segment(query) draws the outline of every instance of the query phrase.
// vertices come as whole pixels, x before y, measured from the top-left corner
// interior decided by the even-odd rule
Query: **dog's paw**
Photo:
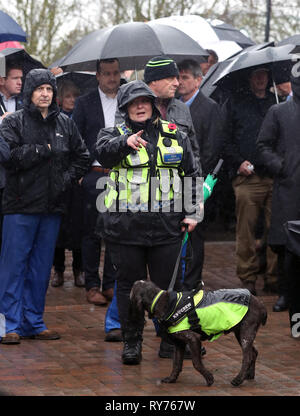
[[[207,386],[211,386],[214,382],[214,378],[212,374],[211,373],[207,373],[205,376],[206,381],[207,385]]]
[[[167,377],[163,379],[162,378],[161,382],[166,383],[175,383],[176,381],[176,379],[172,377]]]
[[[242,384],[243,380],[238,376],[234,378],[231,382],[231,384],[235,387],[236,387]]]

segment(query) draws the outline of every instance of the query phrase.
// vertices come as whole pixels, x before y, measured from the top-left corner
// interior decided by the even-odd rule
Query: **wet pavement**
[[[260,328],[255,343],[258,353],[255,381],[245,381],[241,387],[232,387],[230,381],[238,373],[241,363],[241,351],[233,334],[220,337],[217,341],[204,343],[207,353],[204,359],[205,366],[214,374],[215,382],[211,387],[207,387],[203,378],[193,367],[191,360],[185,360],[183,370],[175,384],[163,384],[159,381],[171,372],[171,360],[158,358],[160,338],[156,337],[152,321],[148,321],[144,331],[143,360],[139,366],[126,366],[121,363],[122,344],[104,342],[104,322],[106,307],[93,306],[86,301],[85,289],[74,287],[70,266],[70,257],[68,253],[67,262],[66,280],[63,287],[55,288],[49,286],[45,312],[45,321],[48,327],[61,333],[61,339],[53,341],[23,340],[20,345],[0,345],[0,387],[2,395],[13,396],[83,396],[110,397],[109,405],[112,405],[111,397],[115,398],[114,407],[119,397],[130,396],[138,397],[147,396],[151,397],[158,396],[182,398],[193,396],[228,396],[232,397],[247,396],[300,396],[300,363],[299,356],[300,344],[299,340],[291,338],[288,320],[288,312],[272,313],[272,307],[276,299],[275,295],[267,295],[262,291],[263,279],[259,278],[257,286],[258,295],[267,307],[268,319],[266,326]],[[239,287],[239,282],[235,273],[235,243],[228,242],[206,243],[206,255],[203,275],[206,289],[230,288]]]

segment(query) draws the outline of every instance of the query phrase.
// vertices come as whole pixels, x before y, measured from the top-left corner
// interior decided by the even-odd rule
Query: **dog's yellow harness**
[[[187,330],[192,330],[201,334],[202,338],[212,341],[216,339],[236,325],[243,319],[248,310],[250,298],[250,292],[246,289],[221,289],[216,291],[208,292],[201,290],[195,293],[194,291],[186,293],[184,292],[174,293],[171,307],[161,322],[167,328],[167,332],[171,334],[177,332]],[[160,291],[153,300],[151,307],[151,314],[157,302],[163,291]]]

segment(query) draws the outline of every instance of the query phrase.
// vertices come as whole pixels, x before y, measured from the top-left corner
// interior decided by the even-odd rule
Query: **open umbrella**
[[[108,28],[95,31],[86,36],[74,46],[64,58],[59,61],[59,65],[66,71],[95,71],[96,67],[96,60],[101,59],[119,58],[121,71],[132,69],[143,69],[148,60],[153,57],[164,54],[169,56],[175,60],[179,60],[187,58],[192,58],[202,62],[205,56],[208,56],[207,52],[202,49],[201,46],[186,34],[177,29],[155,23],[130,22],[118,25]]]
[[[218,20],[209,21],[198,15],[186,15],[180,16],[176,15],[157,19],[152,21],[162,24],[165,24],[180,29],[191,37],[200,44],[203,48],[212,49],[216,52],[219,58],[219,61],[222,61],[242,50],[243,47],[249,46],[254,44],[254,42],[237,29]]]
[[[23,30],[17,23],[17,22],[4,12],[0,10],[0,42],[13,41],[26,42],[26,34]]]
[[[284,39],[277,43],[277,46],[289,45],[300,45],[300,34],[295,34],[295,35],[288,37]]]
[[[202,81],[200,86],[201,90],[205,96],[214,98],[214,93],[218,87],[214,83],[219,77],[222,72],[229,66],[238,55],[241,55],[250,51],[259,50],[263,49],[269,46],[274,46],[274,42],[265,42],[265,43],[254,45],[244,49],[239,52],[233,56],[221,62],[218,62],[210,68],[205,76]]]
[[[213,83],[213,85],[217,85],[226,90],[235,91],[245,88],[250,71],[258,67],[267,67],[271,72],[274,85],[284,82],[289,81],[292,65],[294,64],[291,53],[291,44],[278,47],[269,47],[256,51],[257,50],[242,53],[235,58],[221,73]]]
[[[0,76],[6,76],[5,68],[7,61],[20,62],[23,68],[23,72],[24,78],[30,70],[36,68],[46,68],[41,62],[37,60],[27,53],[24,49],[14,48],[7,48],[0,51]]]
[[[93,72],[82,72],[77,71],[73,72],[68,72],[62,73],[56,76],[57,84],[59,86],[66,81],[70,81],[76,85],[79,89],[80,90],[80,94],[84,94],[96,88],[97,88],[98,84],[95,74],[97,73]]]
[[[219,20],[214,20],[210,22],[210,23],[217,36],[218,36],[219,40],[226,41],[231,41],[235,42],[240,46],[243,48],[246,48],[250,46],[255,44],[255,42],[253,41],[239,30],[235,28],[231,25],[223,22]]]

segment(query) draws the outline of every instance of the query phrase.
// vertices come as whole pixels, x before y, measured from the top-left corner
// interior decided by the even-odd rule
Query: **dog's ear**
[[[164,291],[158,300],[156,304],[153,312],[151,318],[153,317],[159,319],[160,319],[164,318],[166,313],[168,309],[169,303],[169,293],[166,291]]]

